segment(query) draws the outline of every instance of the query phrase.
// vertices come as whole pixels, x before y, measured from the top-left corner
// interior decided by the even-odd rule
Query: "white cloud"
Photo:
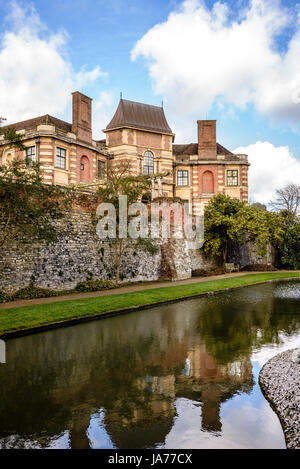
[[[205,117],[215,100],[244,109],[248,104],[254,104],[257,110],[276,119],[283,119],[293,125],[300,123],[300,70],[299,66],[300,46],[300,17],[287,10],[280,4],[280,0],[250,0],[249,6],[239,12],[238,18],[232,19],[232,14],[227,4],[217,1],[210,11],[201,0],[186,0],[181,6],[170,14],[166,22],[153,26],[135,45],[131,54],[132,60],[142,57],[146,60],[155,93],[165,95],[172,111],[180,112],[182,116],[197,113],[200,119]],[[275,46],[276,39],[282,34],[287,26],[293,26],[294,30],[286,51],[278,52]]]
[[[102,131],[107,125],[111,120],[116,110],[118,103],[115,96],[110,92],[108,91],[102,91],[99,95],[98,99],[95,99],[93,107],[93,131],[96,139],[104,139],[105,135]]]
[[[250,200],[268,204],[274,197],[276,189],[280,189],[290,183],[300,184],[300,161],[296,159],[287,146],[276,147],[271,142],[261,142],[259,141],[254,144],[244,147],[240,147],[234,150],[234,153],[248,154],[251,165],[249,171],[249,194]]]
[[[66,31],[51,32],[41,21],[36,11],[32,5],[28,4],[23,9],[17,2],[13,1],[10,8],[11,13],[6,20],[7,30],[3,32],[0,48],[0,114],[10,122],[15,122],[47,113],[56,115],[64,112],[70,100],[70,93],[94,82],[100,77],[105,75],[98,66],[88,71],[84,65],[79,71],[75,72],[66,54],[66,46],[68,38]]]

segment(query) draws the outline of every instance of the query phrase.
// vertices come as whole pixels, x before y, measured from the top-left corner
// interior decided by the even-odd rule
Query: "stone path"
[[[293,360],[294,350],[289,350],[275,356],[264,365],[259,376],[259,383],[265,396],[273,407],[280,419],[283,429],[288,449],[300,449],[300,363],[297,363]]]
[[[167,287],[179,285],[183,285],[196,283],[228,278],[247,275],[250,274],[256,274],[260,272],[240,272],[236,273],[231,273],[205,277],[195,277],[184,280],[155,282],[145,283],[127,286],[122,286],[116,289],[86,293],[79,293],[60,296],[56,297],[42,298],[38,299],[18,300],[11,302],[0,304],[0,310],[39,304],[44,304],[62,301],[105,296],[127,293],[146,290],[156,288]]]

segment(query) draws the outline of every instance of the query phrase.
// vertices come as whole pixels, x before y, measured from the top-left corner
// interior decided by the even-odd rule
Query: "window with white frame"
[[[26,148],[26,161],[27,165],[31,166],[35,161],[36,163],[36,148],[35,146],[31,146],[31,147]]]
[[[238,170],[227,170],[227,186],[238,186]]]
[[[154,172],[154,156],[152,152],[148,150],[144,153],[144,174],[146,175],[155,173]]]
[[[177,173],[177,185],[180,186],[187,186],[189,185],[189,181],[188,170],[179,170]]]
[[[66,150],[62,148],[57,147],[56,150],[56,167],[62,169],[66,169]]]

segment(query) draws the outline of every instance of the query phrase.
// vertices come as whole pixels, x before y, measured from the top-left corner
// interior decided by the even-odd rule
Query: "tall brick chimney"
[[[92,99],[86,96],[79,92],[75,92],[71,94],[73,98],[72,109],[72,130],[76,135],[78,139],[88,143],[92,142],[91,114],[92,104]]]
[[[216,131],[216,120],[197,120],[198,128],[198,153],[199,159],[217,159],[217,154]]]

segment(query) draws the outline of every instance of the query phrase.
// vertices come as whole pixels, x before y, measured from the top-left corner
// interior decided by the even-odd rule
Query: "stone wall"
[[[228,250],[228,254],[229,262],[233,262],[239,265],[240,269],[250,265],[267,265],[272,266],[275,262],[275,251],[270,244],[267,248],[267,252],[265,256],[261,256],[258,252],[258,248],[254,244],[249,242],[241,246],[237,243],[232,241],[229,246]]]
[[[60,234],[57,242],[48,244],[43,242],[34,244],[28,243],[21,246],[9,245],[0,255],[0,290],[12,292],[28,285],[32,282],[38,287],[62,290],[74,288],[78,282],[85,280],[89,274],[93,274],[95,279],[109,279],[114,278],[115,271],[114,252],[112,245],[108,242],[100,240],[97,236],[95,227],[92,223],[90,213],[76,211],[71,216],[58,223]],[[158,252],[152,255],[142,249],[130,248],[130,253],[124,257],[121,263],[120,275],[123,281],[144,281],[157,280],[161,275],[161,249],[158,245]]]
[[[62,221],[58,222],[59,233],[58,242],[47,244],[43,242],[33,244],[28,242],[20,246],[11,244],[0,251],[0,290],[10,293],[14,292],[32,283],[38,287],[59,290],[73,289],[79,281],[84,281],[91,273],[95,279],[113,279],[115,275],[114,247],[107,241],[100,240],[96,234],[96,229],[92,222],[90,212],[77,210]],[[212,270],[220,265],[220,259],[207,255],[201,250],[191,250],[186,240],[173,239],[167,240],[159,239],[155,242],[158,248],[156,253],[152,254],[132,244],[127,254],[123,256],[120,268],[120,282],[156,281],[162,279],[174,280],[190,278],[194,270]],[[259,257],[254,246],[249,244],[241,247],[232,244],[229,254],[230,261],[239,264],[240,268],[250,264],[264,264],[273,262],[273,254],[270,250],[266,259]]]
[[[96,234],[96,229],[92,222],[90,213],[76,210],[61,222],[57,223],[59,231],[58,241],[50,244],[42,242],[32,244],[28,242],[20,246],[12,244],[4,248],[0,254],[0,291],[13,292],[32,283],[38,287],[58,290],[73,289],[78,282],[85,280],[91,273],[95,279],[113,279],[115,275],[115,263],[113,246],[107,241],[100,240]],[[122,259],[120,269],[120,276],[121,282],[155,281],[163,278],[173,280],[191,277],[191,264],[187,242],[183,240],[159,240],[155,242],[157,246],[157,252],[152,254],[140,247],[138,249],[133,243]]]

